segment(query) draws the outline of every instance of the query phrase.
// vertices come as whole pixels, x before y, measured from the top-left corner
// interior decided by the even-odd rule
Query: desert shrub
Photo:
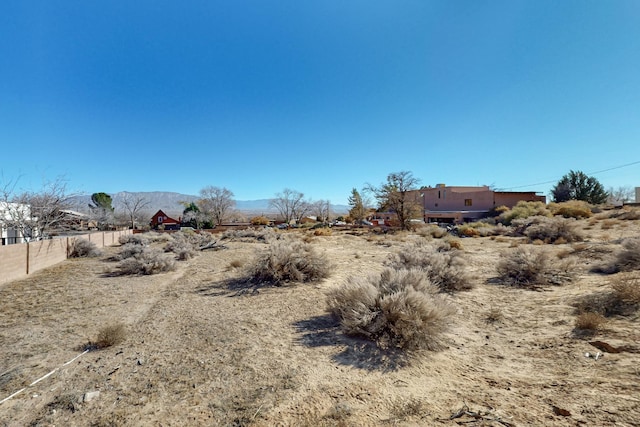
[[[536,216],[528,219],[523,234],[528,237],[531,241],[540,240],[546,243],[557,243],[561,239],[563,243],[581,241],[583,240],[582,234],[577,229],[574,219],[570,219],[559,217],[552,218]]]
[[[223,240],[234,240],[248,242],[268,242],[272,240],[282,239],[284,236],[278,233],[272,228],[245,228],[247,229],[235,230],[227,230],[221,234],[220,239]]]
[[[592,216],[592,212],[591,208],[589,204],[583,201],[577,200],[571,200],[566,202],[556,203],[550,203],[548,207],[552,214],[561,216],[565,218],[574,218],[578,219],[583,218],[588,218]]]
[[[640,209],[634,208],[630,208],[632,209],[625,210],[620,214],[619,219],[624,220],[640,220]]]
[[[148,245],[149,242],[146,238],[139,234],[128,234],[130,235],[120,236],[119,239],[119,243],[122,245],[130,244],[143,246]]]
[[[465,237],[476,237],[480,236],[480,233],[477,228],[471,226],[467,224],[462,224],[464,225],[457,226],[456,229],[458,235]]]
[[[576,307],[578,314],[585,312],[593,312],[608,317],[616,315],[626,316],[633,315],[640,307],[640,279],[626,274],[622,273],[615,276],[610,283],[611,291],[599,292],[579,297],[573,305]]]
[[[96,338],[95,342],[93,344],[95,349],[101,349],[113,346],[119,344],[125,340],[126,336],[126,329],[123,323],[117,323],[116,324],[108,325],[100,329]]]
[[[268,249],[258,257],[249,269],[249,276],[253,282],[264,283],[278,286],[286,282],[312,282],[328,277],[330,270],[329,262],[323,254],[319,254],[311,245],[298,240],[278,240],[271,242]]]
[[[431,282],[441,290],[447,292],[466,290],[471,289],[472,285],[467,271],[467,265],[466,261],[459,250],[453,249],[450,243],[439,241],[437,245],[419,242],[406,244],[392,258],[388,264],[391,268],[402,269],[419,268],[423,270]]]
[[[71,248],[69,253],[69,257],[73,258],[88,257],[96,257],[100,256],[102,252],[97,248],[96,244],[85,239],[76,238],[72,240]]]
[[[587,331],[596,331],[600,329],[606,321],[605,317],[598,313],[592,312],[582,312],[576,317],[575,324],[575,328],[580,330]]]
[[[520,246],[503,255],[497,265],[497,271],[499,279],[504,283],[512,286],[521,287],[538,287],[552,284],[557,285],[571,281],[571,264],[555,265],[544,250],[537,250]]]
[[[175,262],[174,258],[155,248],[143,247],[140,252],[132,256],[122,260],[117,266],[118,274],[125,275],[148,275],[175,270]]]
[[[547,208],[545,204],[539,201],[533,202],[520,201],[514,207],[503,212],[498,216],[497,221],[505,225],[511,225],[512,222],[517,219],[523,219],[535,216],[551,216],[551,212]]]
[[[149,243],[163,243],[167,242],[171,240],[174,233],[169,233],[153,232],[151,233],[147,233],[146,232],[145,237]]]
[[[616,268],[620,271],[627,271],[640,270],[640,238],[631,238],[623,241],[622,245],[623,249],[617,254],[615,264]]]
[[[118,260],[122,260],[130,258],[136,256],[144,251],[146,246],[142,246],[137,244],[131,243],[127,243],[121,246],[119,253],[116,257]]]
[[[418,226],[415,231],[417,235],[427,238],[434,238],[439,239],[444,237],[448,235],[448,231],[444,228],[436,225],[432,225],[426,224],[428,225]]]
[[[264,225],[269,225],[270,221],[267,217],[261,216],[255,216],[250,219],[250,223],[255,226]]]
[[[321,227],[323,228],[317,228],[313,230],[314,237],[315,236],[330,236],[332,235],[332,231],[330,228],[326,227]]]
[[[381,348],[398,348],[407,350],[426,349],[437,349],[441,334],[445,331],[455,310],[442,297],[436,293],[437,289],[420,269],[404,270],[386,269],[382,274],[366,278],[350,277],[347,282],[329,293],[327,300],[330,312],[341,322],[342,330],[349,335],[361,336],[373,341]]]
[[[210,233],[180,232],[172,235],[172,238],[168,241],[164,247],[164,252],[173,252],[178,260],[188,260],[196,256],[200,248],[204,247],[213,241],[213,237]]]

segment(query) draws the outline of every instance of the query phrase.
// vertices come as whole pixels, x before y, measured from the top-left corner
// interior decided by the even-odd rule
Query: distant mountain
[[[123,200],[128,196],[135,198],[140,197],[147,201],[149,205],[144,209],[151,215],[159,210],[163,210],[168,215],[173,215],[177,216],[181,215],[184,209],[184,203],[188,203],[196,201],[199,197],[195,195],[190,195],[173,192],[164,192],[160,191],[152,192],[128,192],[124,191],[110,194],[116,212],[124,210]],[[259,199],[257,200],[236,200],[236,210],[246,213],[259,214],[272,214],[278,212],[269,206],[269,199]],[[87,213],[90,211],[88,207],[91,202],[91,195],[81,195],[72,197],[71,202],[74,210]],[[348,213],[349,207],[345,205],[332,205],[332,211],[337,214]]]

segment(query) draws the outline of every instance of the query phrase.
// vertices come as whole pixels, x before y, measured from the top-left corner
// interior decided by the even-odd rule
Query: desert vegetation
[[[210,235],[192,232],[135,234],[95,256],[83,256],[0,287],[3,309],[0,313],[0,400],[23,391],[0,404],[0,425],[138,425],[142,419],[151,424],[186,425],[317,425],[321,426],[420,425],[537,425],[640,425],[637,385],[639,356],[640,282],[638,263],[640,228],[630,209],[585,214],[549,206],[525,205],[516,216],[446,229],[430,225],[400,231],[380,228],[342,227],[319,233],[324,227],[277,230],[260,226]]]

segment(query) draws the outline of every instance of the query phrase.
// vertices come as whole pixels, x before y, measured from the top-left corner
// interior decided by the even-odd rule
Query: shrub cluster
[[[509,252],[503,255],[497,266],[497,271],[499,279],[504,283],[512,286],[521,287],[537,287],[549,285],[559,285],[568,282],[572,280],[571,269],[571,264],[567,263],[560,265],[555,265],[545,251],[520,246]]]
[[[73,258],[90,257],[98,257],[103,253],[97,248],[96,244],[85,239],[76,238],[72,240],[71,248],[69,253],[69,257]]]
[[[434,238],[439,239],[444,237],[448,235],[448,231],[444,228],[437,225],[428,224],[416,227],[415,233],[419,235],[426,238]]]
[[[540,240],[546,243],[568,243],[582,241],[583,237],[577,227],[573,218],[553,217],[552,218],[546,217],[537,216],[526,219],[515,221],[514,224],[518,231],[530,239],[530,241]]]
[[[319,254],[310,244],[297,240],[273,240],[266,251],[260,255],[249,269],[249,278],[256,283],[264,283],[277,286],[287,282],[312,282],[320,280],[329,276],[330,268],[329,262],[323,254]]]
[[[407,350],[428,349],[434,350],[438,347],[441,335],[447,328],[450,317],[455,311],[438,292],[438,288],[432,284],[421,269],[386,269],[378,276],[371,276],[367,278],[351,277],[346,283],[330,292],[327,300],[330,312],[341,322],[342,329],[346,334],[361,336],[374,341],[381,349],[396,348]]]
[[[406,269],[417,268],[421,269],[433,285],[437,286],[441,291],[450,292],[472,289],[472,285],[467,270],[467,264],[460,250],[454,248],[450,242],[440,241],[436,244],[431,244],[423,242],[416,242],[403,245],[400,251],[395,254],[388,264],[391,268],[400,269]]]
[[[140,250],[121,260],[117,267],[118,273],[122,275],[148,275],[175,270],[175,259],[159,250],[159,249],[127,244],[122,249],[129,247],[136,248],[140,248]]]
[[[626,272],[640,270],[640,238],[628,238],[622,242],[622,248],[610,262],[594,267],[591,271],[607,274],[612,274],[620,272]]]
[[[201,248],[213,242],[213,237],[209,232],[198,233],[192,232],[181,232],[172,234],[170,239],[166,244],[164,248],[165,252],[171,252],[175,253],[178,260],[187,260],[193,258]]]
[[[512,222],[517,219],[523,219],[535,216],[551,216],[551,213],[543,202],[532,202],[520,201],[511,209],[500,207],[502,211],[496,221],[506,225],[511,225]]]
[[[578,200],[571,200],[566,202],[556,203],[550,203],[548,207],[552,215],[556,216],[557,215],[561,216],[565,218],[573,218],[577,219],[584,218],[588,218],[592,216],[592,212],[591,207],[587,202]]]
[[[222,233],[220,237],[221,240],[235,240],[249,242],[268,242],[272,240],[282,239],[285,235],[278,233],[272,228],[245,228],[247,229],[233,230],[227,230]]]
[[[148,245],[149,243],[148,239],[140,234],[128,234],[130,235],[120,236],[119,239],[119,243],[122,245],[130,244],[144,246]]]

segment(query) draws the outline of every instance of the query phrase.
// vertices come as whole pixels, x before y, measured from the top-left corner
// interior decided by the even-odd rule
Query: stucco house
[[[438,184],[434,187],[426,187],[412,191],[410,196],[423,208],[424,222],[435,222],[458,223],[480,219],[493,209],[500,206],[514,207],[519,201],[538,201],[546,203],[546,197],[535,192],[518,192],[496,191],[487,186],[448,186],[444,184]]]

